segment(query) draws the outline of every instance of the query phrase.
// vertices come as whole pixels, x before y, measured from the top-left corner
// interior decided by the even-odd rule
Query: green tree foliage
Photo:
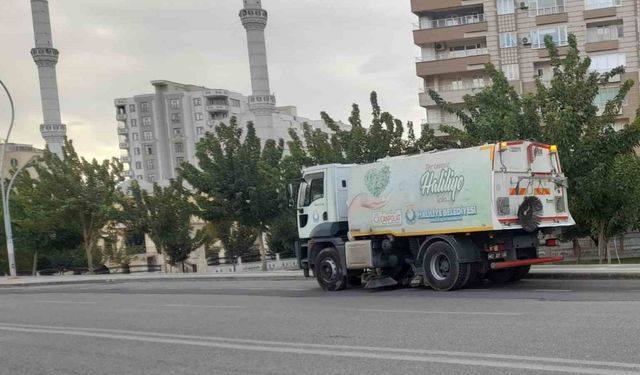
[[[222,249],[218,247],[213,247],[213,251],[219,252],[221,250],[224,250],[225,257],[234,259],[234,261],[239,257],[243,259],[252,258],[259,255],[259,250],[255,244],[256,240],[261,233],[254,228],[242,225],[236,222],[219,222],[216,226],[212,226],[214,238],[218,239],[222,245]]]
[[[36,249],[44,248],[57,240],[59,233],[69,240],[76,238],[75,233],[80,233],[89,272],[93,272],[95,257],[100,255],[97,245],[101,235],[101,230],[116,214],[116,204],[120,201],[121,193],[117,187],[121,179],[122,165],[116,159],[99,162],[95,159],[90,161],[78,156],[71,141],[65,141],[62,159],[46,150],[41,160],[33,166],[37,178],[32,178],[26,173],[20,176],[15,188],[20,213],[16,219],[17,227],[21,230],[30,230],[34,237],[26,240]],[[68,250],[72,248],[66,243],[63,249]]]
[[[221,123],[198,144],[196,155],[198,159],[198,167],[191,165],[183,165],[180,173],[193,189],[195,201],[200,209],[199,216],[214,225],[229,223],[236,223],[255,229],[261,233],[266,232],[271,221],[286,208],[286,193],[282,179],[281,163],[284,146],[283,141],[267,140],[262,148],[260,139],[256,135],[253,124],[248,122],[246,136],[237,124],[237,120],[234,116],[228,125]],[[263,269],[266,269],[266,246],[259,235],[260,249],[263,259]]]
[[[192,231],[191,220],[198,212],[197,206],[191,201],[189,192],[183,187],[182,180],[171,180],[168,186],[164,187],[154,184],[152,193],[145,191],[134,181],[131,186],[131,194],[133,199],[126,208],[132,210],[131,217],[136,217],[143,223],[139,226],[145,228],[149,236],[156,246],[158,251],[168,256],[170,264],[175,265],[182,263],[187,260],[192,252],[203,245],[207,239],[202,230]]]
[[[540,125],[535,99],[532,95],[521,97],[509,83],[503,72],[496,69],[494,65],[486,64],[486,71],[493,84],[475,94],[464,96],[462,105],[454,105],[443,100],[438,93],[429,89],[428,94],[442,110],[454,114],[461,120],[462,130],[452,126],[443,126],[439,129],[448,135],[442,142],[448,141],[446,147],[469,147],[483,144],[515,139],[522,140],[539,140],[541,136]]]

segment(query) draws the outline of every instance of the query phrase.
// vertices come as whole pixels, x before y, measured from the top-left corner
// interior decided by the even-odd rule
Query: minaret
[[[267,11],[262,9],[261,0],[244,0],[244,6],[239,15],[246,30],[250,67],[252,90],[252,94],[249,98],[249,106],[256,119],[255,124],[257,134],[263,141],[270,138],[274,139],[273,118],[273,114],[276,102],[275,97],[270,91],[265,38],[264,31],[266,27],[268,16]]]
[[[43,116],[43,124],[40,125],[40,131],[50,151],[62,158],[62,147],[64,143],[64,138],[66,134],[66,125],[62,124],[61,120],[56,71],[55,67],[57,63],[59,53],[57,49],[53,48],[48,2],[47,0],[31,0],[32,17],[33,21],[35,41],[35,48],[31,49],[31,54],[38,68]]]

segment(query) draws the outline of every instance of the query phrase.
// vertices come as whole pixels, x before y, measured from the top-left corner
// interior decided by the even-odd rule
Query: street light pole
[[[10,215],[8,208],[8,191],[7,191],[4,177],[0,176],[1,183],[0,187],[3,206],[3,215],[9,265],[10,275],[13,278],[17,277],[15,258],[15,253],[14,249]],[[4,166],[4,161],[7,149],[8,141],[14,124],[15,116],[15,110],[13,101],[10,92],[3,82],[0,79],[0,85],[2,86],[8,97],[11,109],[11,119],[9,128],[4,143],[2,153],[0,156],[0,173],[2,173]]]

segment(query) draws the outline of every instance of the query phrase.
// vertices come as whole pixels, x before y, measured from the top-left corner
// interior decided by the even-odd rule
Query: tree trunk
[[[32,276],[36,276],[37,272],[37,262],[38,252],[37,249],[34,253],[33,261],[32,272]]]
[[[606,241],[605,237],[604,228],[605,227],[603,222],[601,222],[600,224],[599,222],[598,235],[598,256],[599,264],[602,264],[604,253],[606,246]]]
[[[581,261],[581,256],[582,250],[578,239],[576,238],[572,238],[574,256],[576,256],[576,263],[578,263],[578,265]]]
[[[261,267],[262,271],[267,271],[266,249],[265,247],[264,238],[264,233],[261,231],[259,238],[260,251],[261,259],[262,266]]]

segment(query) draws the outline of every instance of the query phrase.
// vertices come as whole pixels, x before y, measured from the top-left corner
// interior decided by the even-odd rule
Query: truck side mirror
[[[289,183],[287,186],[287,199],[289,207],[293,208],[294,206],[295,208],[295,200],[294,187],[292,183]]]

